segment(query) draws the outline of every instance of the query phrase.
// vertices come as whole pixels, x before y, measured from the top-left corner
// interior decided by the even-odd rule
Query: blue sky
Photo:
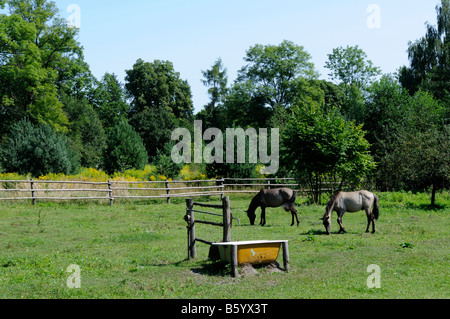
[[[440,0],[323,0],[319,1],[301,0],[164,0],[130,0],[126,1],[86,0],[55,0],[62,17],[68,18],[73,12],[67,12],[69,5],[74,4],[80,8],[80,41],[85,50],[85,59],[96,77],[101,78],[105,72],[115,73],[123,83],[126,70],[131,69],[138,58],[151,62],[156,59],[171,61],[183,79],[187,79],[192,89],[195,111],[199,112],[208,101],[207,89],[201,83],[201,71],[209,68],[220,56],[228,70],[230,84],[236,78],[237,72],[244,64],[243,59],[248,48],[256,44],[279,44],[284,40],[289,40],[303,46],[312,56],[312,60],[323,79],[328,79],[328,70],[324,68],[328,53],[338,46],[359,45],[373,62],[382,69],[383,73],[394,73],[400,66],[409,64],[406,53],[408,41],[414,41],[425,34],[425,22],[436,23],[435,7],[439,4]],[[375,12],[366,12],[373,3],[380,9],[380,28],[369,28],[366,21]]]

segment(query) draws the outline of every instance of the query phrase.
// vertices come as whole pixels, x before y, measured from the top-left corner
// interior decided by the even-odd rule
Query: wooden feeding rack
[[[281,247],[283,252],[284,271],[289,271],[289,261],[288,240],[282,240],[236,241],[231,242],[231,234],[232,220],[237,219],[240,225],[239,219],[232,216],[230,208],[230,202],[229,197],[222,198],[222,205],[207,204],[194,202],[193,199],[186,199],[186,212],[185,221],[189,224],[187,225],[188,245],[188,260],[197,258],[196,242],[201,242],[211,246],[210,253],[210,257],[220,257],[221,260],[232,264],[233,276],[238,277],[238,265],[247,264],[257,265],[258,264],[268,264],[277,260]],[[196,237],[195,224],[205,224],[215,226],[223,227],[223,242],[215,243]],[[197,213],[224,217],[222,223],[199,220],[195,217]],[[213,213],[195,209],[195,206],[206,208],[222,209],[222,214]]]
[[[221,227],[223,228],[223,242],[231,242],[231,234],[232,220],[235,219],[240,223],[239,219],[232,216],[230,208],[230,201],[229,197],[224,197],[222,200],[222,205],[208,204],[195,202],[191,199],[186,199],[186,212],[185,221],[189,224],[187,225],[188,241],[188,260],[197,257],[196,246],[196,242],[201,242],[209,245],[213,245],[213,242],[200,238],[196,237],[195,224],[204,224]],[[214,222],[201,220],[196,219],[196,213],[223,217],[223,223]],[[196,207],[222,209],[222,214],[207,212],[202,210],[194,209]]]

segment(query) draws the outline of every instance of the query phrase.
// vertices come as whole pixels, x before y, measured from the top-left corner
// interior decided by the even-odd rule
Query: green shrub
[[[25,175],[28,173],[36,177],[50,173],[58,173],[71,174],[75,172],[79,169],[79,162],[76,153],[70,148],[69,143],[66,138],[55,131],[49,126],[45,125],[34,127],[29,121],[23,120],[12,126],[8,139],[5,146],[1,152],[1,164],[4,170],[8,172],[13,172]]]
[[[173,179],[179,175],[181,170],[183,166],[182,164],[177,164],[172,160],[171,153],[174,143],[170,142],[166,144],[162,150],[157,150],[157,155],[153,159],[153,164],[156,168],[156,172],[157,174],[166,176]]]
[[[119,172],[123,173],[127,170],[135,168],[136,169],[143,170],[148,161],[148,156],[141,137],[136,132],[126,121],[122,121],[115,125],[108,135],[107,142],[107,147],[103,154],[104,168],[108,174],[112,174],[115,172]]]

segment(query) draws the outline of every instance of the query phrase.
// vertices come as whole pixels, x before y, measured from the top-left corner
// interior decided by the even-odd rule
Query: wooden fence
[[[292,178],[237,179],[227,178],[211,180],[173,181],[114,181],[100,182],[29,180],[0,180],[0,201],[7,200],[30,200],[34,206],[37,201],[78,200],[91,200],[108,201],[112,206],[116,200],[125,199],[166,199],[169,204],[172,198],[180,198],[212,196],[218,196],[222,198],[228,194],[239,193],[256,193],[263,188],[288,187],[296,190],[301,194],[306,194],[309,190],[303,187]],[[320,191],[327,192],[334,190],[331,184]]]

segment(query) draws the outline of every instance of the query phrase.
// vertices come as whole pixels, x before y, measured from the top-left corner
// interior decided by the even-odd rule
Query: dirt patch
[[[239,271],[241,276],[253,276],[265,273],[284,273],[284,271],[276,261],[269,264],[255,265],[247,264],[241,265]]]
[[[251,276],[258,275],[258,271],[250,264],[244,264],[239,267],[239,272],[241,276]]]

